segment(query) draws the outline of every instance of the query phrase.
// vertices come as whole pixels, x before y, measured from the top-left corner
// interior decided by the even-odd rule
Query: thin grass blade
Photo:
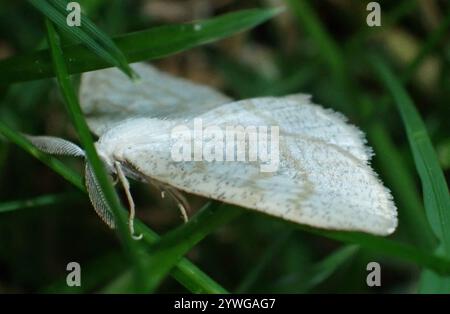
[[[0,133],[10,141],[22,148],[22,149],[42,162],[69,182],[83,192],[87,193],[81,177],[78,173],[68,167],[59,160],[51,156],[44,154],[38,150],[21,134],[11,129],[0,121]],[[225,289],[207,275],[200,269],[185,258],[182,258],[171,273],[172,276],[193,293],[226,293]],[[138,232],[144,234],[144,240],[149,244],[155,243],[159,239],[158,235],[143,223],[136,219],[136,225]],[[125,213],[126,209],[120,209]]]
[[[138,245],[130,236],[127,225],[125,216],[116,193],[108,177],[105,169],[100,159],[94,146],[92,136],[90,132],[80,108],[77,97],[68,73],[63,53],[58,36],[51,22],[46,20],[48,39],[58,83],[66,104],[66,108],[78,134],[83,147],[86,153],[88,161],[92,167],[95,176],[105,197],[105,200],[111,209],[115,217],[118,234],[125,250],[126,255],[129,257],[135,268],[136,289],[139,291],[143,285],[144,271],[141,263]]]
[[[422,189],[426,212],[429,222],[435,234],[441,243],[435,253],[441,255],[450,256],[450,196],[445,178],[432,144],[427,132],[425,125],[416,109],[412,100],[402,86],[401,82],[395,76],[385,63],[379,57],[372,57],[371,61],[380,78],[388,88],[393,96],[395,103],[404,123],[408,139],[413,155],[416,167],[422,183]],[[422,274],[420,284],[419,291],[423,293],[439,293],[450,292],[450,276],[443,277],[430,270],[426,269]],[[415,64],[408,69],[413,69]],[[419,58],[423,55],[419,53]]]
[[[151,273],[147,282],[147,287],[151,292],[158,286],[180,259],[196,245],[200,241],[220,226],[227,223],[240,214],[242,210],[238,208],[224,204],[220,204],[216,202],[210,202],[201,209],[195,216],[191,218],[189,222],[165,235],[157,242],[149,248],[150,258],[146,263],[146,267]]]
[[[281,9],[249,9],[223,15],[207,20],[184,24],[157,27],[116,37],[113,41],[123,53],[129,62],[135,62],[156,59],[186,50],[194,47],[213,42],[254,27],[266,21],[279,13]],[[51,77],[55,75],[52,67],[49,49],[28,54],[16,56],[0,61],[0,84],[9,84],[14,82],[31,80]],[[110,63],[101,58],[81,44],[62,47],[66,56],[68,72],[74,74],[110,67]]]
[[[380,58],[374,56],[371,61],[380,79],[390,91],[395,101],[395,103],[404,123],[408,139],[413,155],[417,170],[421,179],[425,206],[426,211],[429,222],[438,239],[442,242],[446,256],[450,257],[450,197],[448,187],[446,181],[424,123],[416,109],[411,98],[404,89],[400,81]]]
[[[301,279],[301,284],[298,291],[304,293],[310,291],[330,277],[343,265],[353,258],[358,251],[359,247],[355,245],[347,245],[349,246],[344,246],[338,249],[319,262],[312,266],[308,273],[307,277]]]
[[[40,196],[30,199],[18,200],[0,203],[0,213],[9,212],[24,209],[52,205],[58,204],[75,199],[73,193],[65,193],[63,194],[49,194]]]
[[[125,56],[109,37],[105,34],[92,22],[83,14],[81,16],[81,26],[77,27],[68,26],[66,19],[68,13],[66,9],[68,1],[62,0],[28,0],[32,5],[53,22],[70,37],[80,42],[110,65],[116,66],[121,69],[124,73],[131,77],[133,76],[133,72],[128,64]]]

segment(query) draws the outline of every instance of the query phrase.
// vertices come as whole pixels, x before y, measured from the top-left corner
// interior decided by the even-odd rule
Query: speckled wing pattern
[[[271,173],[261,173],[259,162],[201,161],[172,161],[170,150],[170,130],[178,122],[153,119],[139,119],[127,121],[112,132],[122,135],[121,143],[134,143],[123,151],[123,158],[134,170],[150,178],[170,185],[185,191],[258,211],[294,222],[329,229],[360,231],[386,236],[394,231],[397,224],[396,209],[389,190],[385,188],[369,165],[371,150],[366,147],[362,131],[348,124],[342,115],[313,104],[307,95],[294,95],[286,97],[249,99],[225,104],[200,115],[205,127],[212,125],[220,126],[235,125],[249,126],[254,125],[278,125],[280,129],[280,165],[278,171]],[[107,133],[106,138],[119,136]]]
[[[139,79],[132,81],[117,68],[112,68],[88,72],[82,75],[79,93],[81,107],[90,128],[95,134],[99,136],[112,127],[128,119],[137,117],[178,118],[185,118],[197,115],[217,106],[231,101],[231,99],[209,87],[197,84],[181,78],[177,78],[160,71],[148,64],[142,62],[130,65],[140,75]]]
[[[298,94],[282,97],[257,98],[233,102],[225,96],[209,88],[167,75],[146,64],[141,63],[132,65],[142,78],[136,83],[131,81],[115,68],[83,74],[80,95],[82,107],[92,131],[100,136],[99,149],[120,150],[120,161],[128,167],[127,172],[167,184],[184,191],[248,208],[294,222],[327,229],[361,231],[379,235],[391,234],[397,226],[396,209],[389,190],[385,188],[369,164],[372,154],[361,131],[348,123],[343,115],[311,103],[309,95]],[[250,126],[278,126],[280,131],[280,165],[276,172],[265,173],[260,171],[261,162],[199,161],[174,161],[171,156],[171,130],[179,124],[189,125],[195,118],[201,118],[205,128],[209,125],[224,127],[231,125]]]

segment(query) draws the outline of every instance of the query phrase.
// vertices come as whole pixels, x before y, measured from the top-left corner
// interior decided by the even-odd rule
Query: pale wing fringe
[[[105,199],[104,195],[92,170],[88,162],[86,162],[85,169],[85,183],[88,194],[91,202],[96,212],[99,216],[110,228],[115,229],[115,223],[114,216],[112,212]]]
[[[33,145],[41,151],[49,154],[56,155],[61,155],[77,157],[85,157],[85,153],[80,147],[73,143],[69,141],[65,140],[61,138],[48,136],[38,136],[24,135]]]

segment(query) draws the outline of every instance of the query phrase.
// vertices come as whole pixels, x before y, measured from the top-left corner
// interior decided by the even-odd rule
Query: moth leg
[[[112,176],[112,183],[115,187],[119,181],[119,178],[116,176]]]
[[[138,235],[135,235],[134,225],[135,211],[135,205],[132,196],[131,196],[129,183],[125,175],[124,174],[120,164],[118,161],[115,161],[115,167],[117,172],[118,178],[122,185],[125,191],[128,200],[129,206],[129,228],[131,236],[134,240],[138,240],[142,239],[143,235],[142,234]]]
[[[165,190],[168,194],[174,198],[181,213],[183,219],[185,223],[187,223],[189,219],[187,213],[190,209],[189,204],[183,195],[178,190],[171,187],[166,187],[166,190]]]
[[[177,204],[180,211],[183,219],[185,224],[186,223],[189,221],[189,220],[186,209],[185,208],[181,203],[179,203]]]
[[[181,213],[182,218],[185,223],[189,220],[187,212],[191,211],[190,210],[190,207],[188,202],[182,194],[176,189],[168,185],[159,182],[155,180],[149,180],[148,182],[160,190],[161,194],[161,198],[165,198],[167,194],[174,199]]]

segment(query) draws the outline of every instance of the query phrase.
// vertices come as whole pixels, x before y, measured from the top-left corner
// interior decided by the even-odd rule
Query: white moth
[[[90,128],[99,138],[96,147],[109,172],[118,178],[126,190],[130,206],[130,229],[133,235],[134,206],[126,177],[153,183],[177,199],[183,212],[186,206],[180,190],[258,211],[297,223],[328,229],[359,231],[380,235],[392,234],[397,225],[397,213],[389,190],[385,188],[369,165],[372,153],[359,129],[347,123],[343,115],[313,104],[308,95],[299,94],[282,97],[269,97],[255,98],[233,102],[227,97],[210,88],[164,74],[143,62],[131,66],[142,78],[137,82],[131,81],[117,69],[113,68],[83,74],[80,90],[80,101]],[[251,126],[277,126],[279,130],[278,144],[279,160],[276,172],[261,172],[262,161],[257,159],[250,162],[219,160],[174,160],[171,149],[173,142],[173,130],[180,125],[191,125],[200,118],[205,126],[226,127],[230,125]],[[84,156],[84,152],[76,145],[61,139],[46,137],[28,137],[36,147],[48,153]],[[86,184],[91,201],[96,211],[110,227],[114,227],[114,220],[88,164],[86,170]],[[180,131],[183,136],[188,131]]]

